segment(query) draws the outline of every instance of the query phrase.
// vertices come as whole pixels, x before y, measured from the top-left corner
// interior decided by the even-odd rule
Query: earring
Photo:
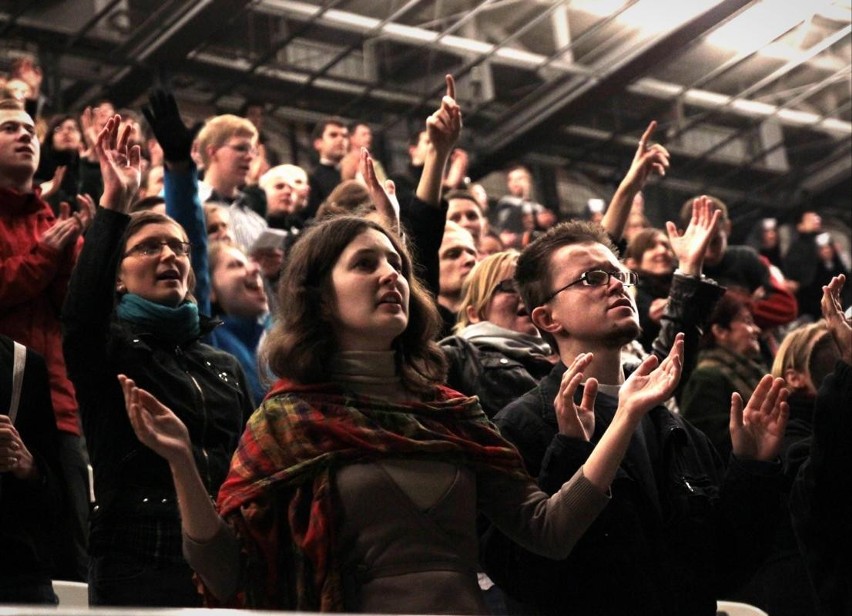
[[[120,294],[122,294],[126,293],[126,288],[123,283],[119,283],[116,287],[116,292]]]

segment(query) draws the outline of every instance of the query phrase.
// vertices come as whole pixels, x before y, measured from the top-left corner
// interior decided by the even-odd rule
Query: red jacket
[[[40,192],[22,194],[16,191],[0,188],[0,334],[4,334],[41,354],[47,364],[50,380],[51,394],[58,430],[80,436],[74,388],[67,376],[62,347],[60,313],[68,282],[81,242],[65,251],[58,251],[39,242],[41,236],[57,221],[47,203],[40,198]]]

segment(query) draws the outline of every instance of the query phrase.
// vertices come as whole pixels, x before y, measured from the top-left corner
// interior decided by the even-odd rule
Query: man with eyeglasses
[[[228,207],[231,219],[231,226],[235,241],[244,251],[248,251],[267,226],[266,220],[251,208],[250,203],[241,189],[245,186],[252,162],[257,155],[257,130],[249,120],[229,114],[213,117],[204,125],[197,138],[197,146],[204,168],[204,181],[199,183],[199,195],[203,203],[214,203]]]
[[[483,537],[483,558],[486,571],[518,605],[518,613],[590,615],[715,615],[716,600],[743,580],[771,539],[771,516],[777,507],[780,464],[775,463],[786,406],[781,384],[769,379],[748,403],[744,427],[742,401],[732,411],[732,436],[738,444],[727,468],[703,434],[661,405],[642,416],[611,489],[612,501],[565,561],[539,559],[491,528]],[[636,303],[628,289],[638,279],[618,261],[615,247],[600,226],[577,221],[558,225],[529,245],[519,257],[515,278],[535,325],[558,352],[561,362],[535,388],[500,411],[494,419],[504,436],[516,444],[530,473],[551,493],[584,463],[607,427],[629,416],[630,400],[618,394],[633,368],[622,365],[621,348],[640,334]],[[645,361],[630,378],[639,378],[666,355],[678,331],[685,335],[685,364],[693,363],[701,326],[723,290],[700,275],[704,252],[718,219],[705,200],[696,205],[690,228],[674,240],[690,242],[691,248],[674,279],[660,335],[654,343],[654,357]],[[762,430],[770,424],[777,432]]]

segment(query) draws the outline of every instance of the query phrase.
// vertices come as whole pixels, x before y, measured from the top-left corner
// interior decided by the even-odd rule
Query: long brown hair
[[[339,345],[334,333],[333,310],[335,302],[331,279],[332,270],[345,248],[360,234],[371,229],[381,232],[388,238],[402,259],[402,274],[409,281],[410,293],[408,326],[395,342],[402,381],[411,392],[428,395],[444,378],[446,367],[444,356],[434,339],[440,328],[440,317],[434,302],[414,274],[410,256],[395,233],[371,220],[352,216],[337,216],[321,222],[304,233],[291,249],[280,278],[278,312],[275,324],[268,335],[262,350],[262,360],[275,375],[303,383],[321,383],[329,380],[329,358],[338,351]]]

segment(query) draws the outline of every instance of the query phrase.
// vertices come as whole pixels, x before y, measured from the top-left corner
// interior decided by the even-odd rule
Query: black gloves
[[[181,118],[175,98],[171,93],[161,89],[153,89],[149,94],[149,104],[142,107],[142,111],[153,131],[156,138],[163,150],[165,160],[170,163],[177,163],[191,160],[191,152],[193,140],[200,129],[201,123],[191,129],[186,126]]]

